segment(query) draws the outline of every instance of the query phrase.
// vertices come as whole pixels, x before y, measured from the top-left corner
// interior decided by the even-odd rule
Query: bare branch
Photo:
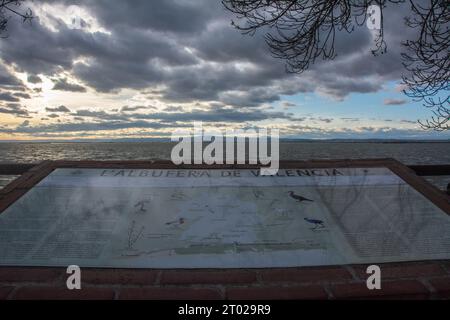
[[[225,7],[236,15],[244,24],[231,23],[244,34],[254,34],[259,28],[266,31],[265,39],[273,56],[285,60],[288,72],[302,73],[319,59],[331,60],[336,57],[335,47],[336,31],[352,32],[355,28],[365,23],[368,18],[367,11],[372,4],[377,4],[381,12],[381,22],[380,29],[375,35],[375,49],[371,50],[374,56],[385,53],[387,48],[383,30],[383,11],[388,3],[399,4],[406,0],[222,0]],[[450,4],[448,0],[431,0],[424,5],[422,0],[408,0],[411,6],[411,16],[406,18],[406,25],[420,30],[419,39],[403,43],[409,52],[402,55],[407,75],[402,77],[407,88],[404,93],[415,101],[421,101],[435,113],[431,119],[421,123],[422,127],[428,129],[449,130],[449,106],[450,40]]]
[[[450,56],[449,52],[450,44],[450,5],[448,1],[444,0],[431,0],[427,7],[418,5],[411,1],[412,17],[406,20],[407,25],[420,31],[418,39],[411,41],[406,41],[404,45],[408,51],[402,55],[404,65],[408,73],[402,77],[406,88],[403,92],[409,97],[416,101],[422,101],[424,106],[431,109],[433,113],[431,119],[419,122],[424,129],[447,130],[450,128],[450,97],[449,93],[450,87]]]
[[[335,58],[336,54],[334,45],[337,31],[352,32],[356,26],[361,26],[367,19],[367,10],[372,3],[380,4],[381,14],[387,2],[399,3],[405,0],[381,0],[375,1],[365,0],[245,0],[222,0],[223,4],[227,9],[236,14],[238,19],[246,21],[244,25],[231,22],[240,31],[247,34],[254,34],[257,29],[264,28],[268,30],[265,38],[273,56],[285,60],[289,72],[300,73],[306,70],[319,58],[330,60]],[[387,50],[382,27],[375,40],[376,48],[372,51],[374,55],[382,54]]]
[[[32,10],[28,8],[24,10],[21,10],[21,6],[24,1],[22,0],[0,0],[0,37],[4,37],[7,30],[7,26],[9,19],[13,16],[17,16],[21,18],[23,22],[29,22],[33,19],[33,15]]]

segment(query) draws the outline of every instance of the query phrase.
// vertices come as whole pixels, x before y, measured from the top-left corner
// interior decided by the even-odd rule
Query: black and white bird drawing
[[[324,222],[321,220],[315,219],[305,218],[303,219],[307,222],[316,225],[310,230],[315,230],[321,228],[319,229],[325,228]]]
[[[166,225],[183,225],[185,223],[185,219],[181,217],[181,218],[178,219],[173,221],[167,222]]]
[[[313,200],[306,198],[300,195],[295,194],[293,191],[289,191],[289,193],[290,197],[294,199],[298,202],[314,202]]]

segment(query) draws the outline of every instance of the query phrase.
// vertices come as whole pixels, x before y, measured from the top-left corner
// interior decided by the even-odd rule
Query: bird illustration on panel
[[[315,201],[304,197],[300,195],[295,194],[293,191],[289,191],[289,196],[298,202],[313,202]]]

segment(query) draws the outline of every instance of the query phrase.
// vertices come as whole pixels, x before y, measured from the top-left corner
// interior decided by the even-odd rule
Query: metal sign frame
[[[27,172],[12,182],[0,191],[0,214],[47,176],[54,170],[60,168],[75,168],[86,169],[90,168],[103,169],[208,169],[212,170],[217,169],[255,169],[260,167],[252,165],[175,165],[169,161],[44,161]],[[334,168],[388,168],[412,187],[423,195],[430,201],[445,212],[450,215],[450,197],[431,184],[421,177],[417,176],[413,171],[398,161],[393,159],[368,159],[364,160],[329,160],[307,161],[280,161],[280,169],[308,169],[315,168],[319,169]]]

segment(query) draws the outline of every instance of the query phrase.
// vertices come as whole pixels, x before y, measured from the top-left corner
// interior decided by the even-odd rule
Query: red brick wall
[[[387,264],[381,264],[382,290],[368,290],[366,286],[366,266],[318,267],[278,269],[201,270],[153,270],[111,269],[82,269],[82,290],[69,291],[64,284],[68,276],[64,268],[16,268],[4,267],[0,268],[0,299],[180,299],[359,299],[363,298],[390,299],[437,299],[450,298],[450,261],[441,261]]]

